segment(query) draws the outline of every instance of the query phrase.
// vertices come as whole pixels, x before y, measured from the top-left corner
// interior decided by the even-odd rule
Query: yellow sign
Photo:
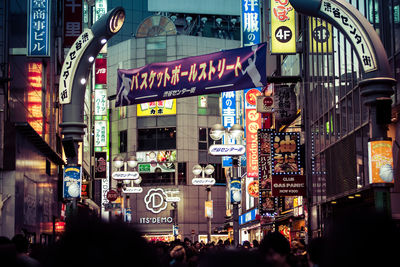
[[[310,52],[313,53],[332,53],[332,25],[320,19],[310,17],[309,26],[310,48]]]
[[[285,53],[289,54],[296,53],[296,43],[295,20],[295,11],[289,2],[289,0],[271,0],[271,53]]]
[[[176,99],[171,99],[167,100],[157,101],[138,104],[137,107],[137,116],[154,116],[171,115],[175,115],[176,113]]]
[[[394,183],[393,166],[392,141],[386,140],[388,141],[370,141],[368,144],[369,169],[369,183]]]

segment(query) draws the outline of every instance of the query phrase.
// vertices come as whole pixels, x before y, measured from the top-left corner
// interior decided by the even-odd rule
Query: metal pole
[[[239,244],[239,203],[233,203],[233,235],[236,246]],[[233,156],[232,159],[232,179],[238,179],[238,159],[240,159],[236,156]]]
[[[207,216],[207,238],[208,242],[211,242],[211,217],[209,216]],[[211,186],[207,186],[206,188],[207,194],[207,201],[211,201]]]

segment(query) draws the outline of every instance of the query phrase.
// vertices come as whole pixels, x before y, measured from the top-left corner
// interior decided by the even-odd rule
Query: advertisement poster
[[[266,66],[265,62],[266,56],[266,43],[262,43],[251,46],[227,50],[204,55],[185,58],[173,61],[157,63],[152,63],[143,67],[134,69],[119,69],[116,89],[116,107],[121,106],[144,103],[152,101],[201,95],[217,93],[263,86],[267,85]]]
[[[394,183],[393,166],[392,145],[392,141],[388,140],[381,140],[379,141],[370,141],[368,144],[369,171],[369,183]]]
[[[138,166],[138,173],[153,173],[158,171],[161,172],[175,172],[176,150],[161,150],[159,151],[146,151],[136,152],[136,156],[139,163]]]
[[[233,204],[237,204],[241,202],[241,179],[237,179],[231,178],[230,185],[231,203]]]
[[[66,165],[64,169],[63,178],[63,198],[80,198],[81,196],[82,176],[81,167],[79,166],[72,166]]]
[[[280,133],[275,133],[271,135],[271,144],[272,174],[300,174],[300,133],[291,132],[291,133],[282,132]]]

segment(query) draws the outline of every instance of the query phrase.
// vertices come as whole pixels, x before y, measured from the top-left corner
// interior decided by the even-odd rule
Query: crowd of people
[[[58,241],[44,248],[29,250],[27,239],[19,233],[11,239],[0,237],[0,266],[55,267],[78,266],[139,266],[174,267],[212,267],[217,266],[242,267],[246,266],[283,267],[380,266],[392,266],[397,259],[399,231],[391,221],[378,216],[366,215],[358,215],[352,217],[344,216],[327,227],[325,237],[312,239],[307,244],[300,242],[290,244],[288,240],[279,232],[268,232],[259,243],[255,240],[251,242],[247,241],[237,244],[228,240],[208,243],[192,242],[187,238],[170,242],[149,242],[143,238],[138,230],[127,224],[107,223],[95,218],[78,218],[69,222],[66,231]]]

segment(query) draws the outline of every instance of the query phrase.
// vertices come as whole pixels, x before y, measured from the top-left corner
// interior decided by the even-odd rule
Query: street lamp
[[[211,196],[211,185],[215,184],[215,179],[211,177],[207,179],[206,175],[209,176],[215,171],[215,168],[211,165],[210,164],[205,167],[204,168],[197,164],[192,168],[192,172],[195,176],[195,178],[191,182],[195,185],[206,185],[207,198],[207,202],[205,203],[212,203]],[[211,242],[211,226],[212,212],[210,215],[209,213],[206,205],[207,214],[206,212],[207,222],[207,238],[208,242]],[[196,178],[198,177],[201,173],[201,178]]]
[[[235,242],[239,243],[239,215],[238,206],[241,200],[241,182],[239,178],[238,172],[239,162],[239,156],[245,153],[244,147],[238,147],[234,145],[228,145],[221,145],[218,147],[223,147],[223,153],[226,153],[226,155],[232,156],[232,176],[231,180],[230,187],[231,202],[233,206],[233,228],[234,238]],[[229,128],[225,128],[220,124],[216,124],[212,126],[210,133],[210,137],[215,141],[220,140],[222,136],[226,135],[236,140],[240,140],[244,133],[243,127],[239,124],[235,124]],[[210,153],[216,155],[223,155],[221,154],[214,154],[217,152],[215,150],[211,150],[210,146]]]
[[[117,171],[112,173],[112,178],[118,180],[118,188],[122,187],[122,192],[125,196],[125,200],[124,203],[126,203],[125,214],[124,218],[126,222],[131,222],[131,211],[130,206],[129,197],[128,193],[140,193],[144,190],[140,186],[136,187],[131,187],[133,181],[137,185],[141,184],[142,179],[139,174],[135,169],[138,164],[136,157],[132,155],[127,158],[126,162],[122,156],[118,155],[113,159],[113,163],[114,167],[118,170],[123,167],[123,171]],[[134,169],[133,173],[132,171],[127,171],[127,166]]]

